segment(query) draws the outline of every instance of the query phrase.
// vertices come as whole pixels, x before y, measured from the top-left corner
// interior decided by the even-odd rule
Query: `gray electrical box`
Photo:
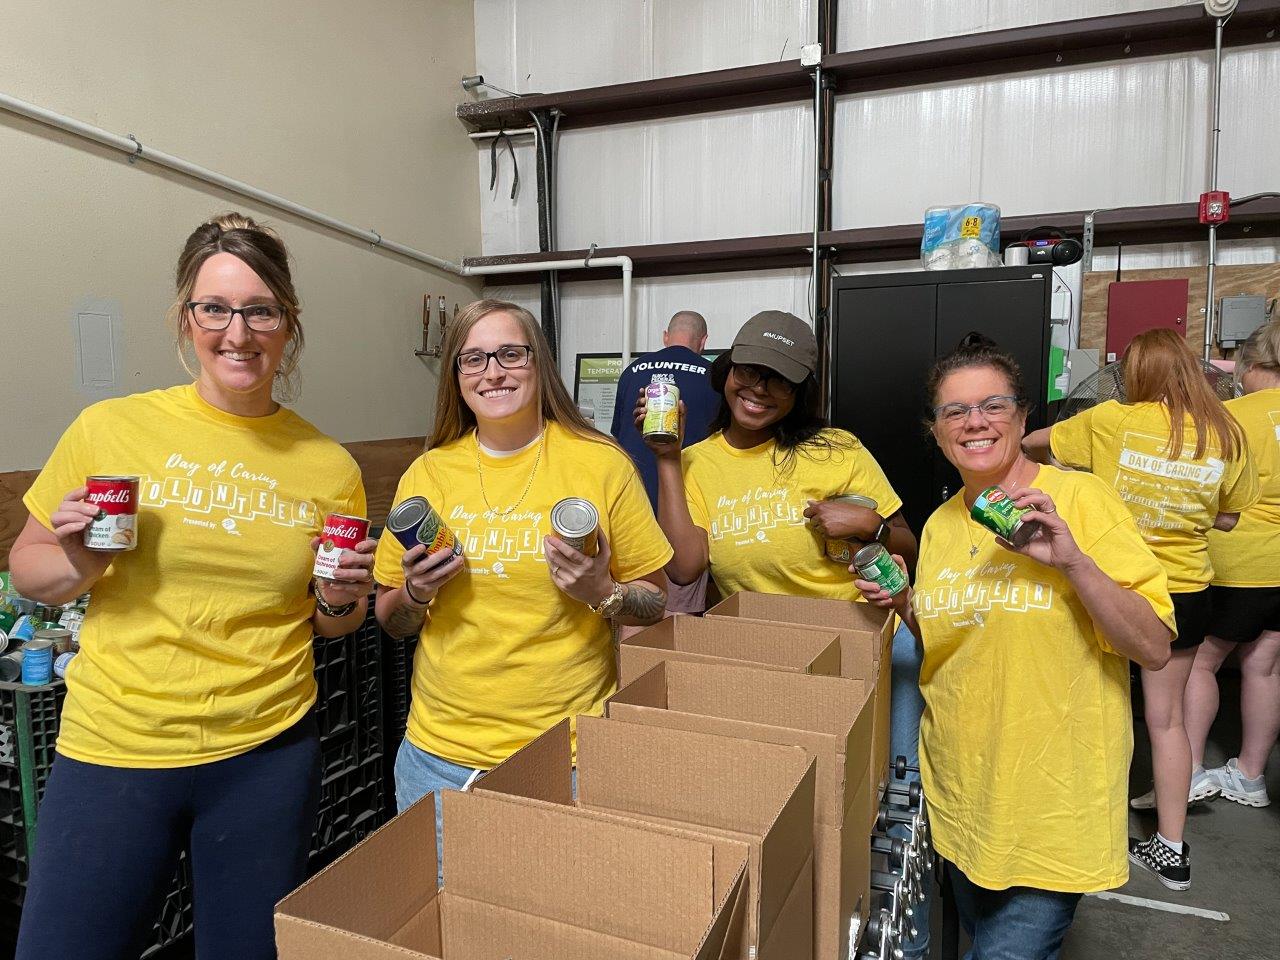
[[[1239,295],[1220,298],[1219,316],[1218,343],[1224,347],[1234,347],[1266,322],[1266,297],[1253,295]]]

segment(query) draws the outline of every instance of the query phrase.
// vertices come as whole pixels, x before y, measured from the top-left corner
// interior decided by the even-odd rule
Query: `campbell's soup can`
[[[655,380],[645,387],[646,406],[642,433],[645,438],[671,442],[677,441],[679,434],[679,389],[675,384]]]
[[[599,522],[598,512],[592,503],[582,498],[566,498],[559,501],[553,506],[550,516],[551,526],[557,537],[587,556],[593,557],[598,554],[599,546],[598,532]]]
[[[88,492],[85,501],[98,507],[98,512],[84,531],[84,546],[93,550],[121,552],[136,548],[139,476],[89,476],[86,481]]]
[[[326,517],[317,552],[312,576],[328,580],[336,579],[335,575],[343,550],[354,550],[357,545],[367,538],[370,524],[366,518],[335,514],[331,514]]]
[[[431,555],[441,551],[450,551],[455,555],[462,554],[462,545],[454,533],[443,521],[439,514],[424,497],[416,496],[405,500],[391,510],[387,518],[386,527],[407,550],[421,544],[426,545],[426,554]]]

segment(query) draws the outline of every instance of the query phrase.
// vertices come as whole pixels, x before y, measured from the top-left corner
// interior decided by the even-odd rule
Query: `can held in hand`
[[[971,512],[972,518],[982,525],[1016,546],[1023,546],[1042,526],[1038,521],[1026,521],[1021,518],[1031,510],[1017,507],[1006,491],[998,486],[992,486],[983,491],[976,499]]]
[[[858,545],[850,540],[827,538],[825,542],[825,553],[828,558],[847,567],[852,561]],[[871,498],[856,494],[843,494],[827,498],[827,502],[845,502],[865,507],[874,511],[878,508],[877,502]]]
[[[352,550],[368,536],[370,522],[366,518],[335,514],[329,514],[325,520],[313,570],[313,576],[328,580],[334,580],[343,550]]]
[[[418,544],[425,544],[427,556],[446,550],[456,555],[462,555],[462,545],[454,533],[443,521],[437,512],[424,497],[416,496],[407,499],[391,510],[385,526],[408,551]]]
[[[77,651],[72,651],[59,654],[54,661],[53,668],[54,675],[59,678],[65,679],[67,669],[72,660],[77,656]]]
[[[55,657],[73,650],[72,632],[68,629],[59,627],[42,629],[37,631],[34,639],[38,641],[43,640],[49,641],[52,646]]]
[[[43,685],[52,682],[54,656],[52,643],[47,640],[36,639],[26,644],[22,650],[23,656],[21,660],[21,682],[27,685]]]
[[[597,556],[599,549],[599,540],[598,535],[599,521],[598,512],[592,503],[584,499],[571,497],[560,500],[553,506],[550,516],[551,525],[556,536],[585,555],[592,557]]]
[[[892,596],[896,595],[908,586],[907,578],[883,545],[876,543],[865,546],[857,552],[853,561],[861,578],[876,583]]]
[[[679,389],[675,384],[655,380],[645,387],[646,406],[642,433],[645,438],[669,442],[679,440]]]
[[[91,550],[119,552],[133,550],[137,544],[137,519],[139,495],[139,476],[89,476],[86,481],[88,492],[85,501],[98,507],[98,513],[84,530],[84,545]]]

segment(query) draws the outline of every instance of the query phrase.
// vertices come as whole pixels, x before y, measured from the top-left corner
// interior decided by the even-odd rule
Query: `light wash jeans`
[[[397,754],[394,770],[397,812],[402,812],[429,793],[436,793],[436,837],[438,872],[437,883],[443,883],[443,806],[440,799],[441,792],[446,789],[460,790],[477,771],[472,768],[456,764],[415,747],[406,738],[402,742]]]
[[[894,762],[898,756],[905,756],[909,766],[919,767],[919,730],[924,701],[920,691],[919,680],[923,648],[906,625],[902,624],[894,635],[892,652],[890,762]],[[915,911],[918,937],[903,943],[903,953],[905,960],[914,960],[927,956],[929,941],[929,921],[933,883],[929,881],[923,885],[924,901]],[[909,826],[900,824],[890,828],[890,835],[906,839],[909,835]],[[908,771],[907,782],[919,780],[919,773]]]

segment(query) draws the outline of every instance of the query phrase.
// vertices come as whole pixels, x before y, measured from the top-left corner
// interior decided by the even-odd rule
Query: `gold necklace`
[[[476,446],[476,462],[482,496],[490,516],[505,520],[509,516],[522,504],[530,489],[538,468],[545,443],[546,430],[544,426],[539,442],[534,464],[525,487],[518,500],[503,511],[498,511],[489,501],[484,483],[481,450],[477,432],[475,436]]]

